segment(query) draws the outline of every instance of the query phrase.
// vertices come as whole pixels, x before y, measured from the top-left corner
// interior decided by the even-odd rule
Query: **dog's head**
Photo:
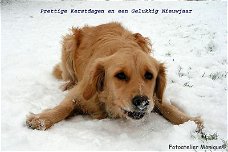
[[[140,119],[147,113],[151,112],[154,106],[154,95],[162,102],[163,93],[166,85],[166,79],[165,68],[163,64],[157,61],[146,53],[140,50],[130,50],[133,48],[123,48],[109,57],[101,58],[96,60],[91,68],[89,79],[84,89],[83,94],[84,99],[88,100],[96,94],[98,94],[99,100],[105,104],[106,111],[113,117],[125,117],[135,119]]]

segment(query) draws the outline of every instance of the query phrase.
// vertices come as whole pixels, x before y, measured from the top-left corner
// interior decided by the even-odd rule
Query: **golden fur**
[[[53,71],[53,75],[58,79],[63,79],[67,83],[61,87],[64,90],[69,90],[68,94],[60,104],[52,109],[46,110],[39,114],[32,114],[28,117],[26,122],[28,126],[34,129],[46,129],[69,116],[73,112],[77,112],[90,115],[93,118],[100,119],[108,117],[117,118],[129,118],[135,109],[132,105],[132,101],[135,96],[144,96],[148,98],[148,106],[145,111],[147,115],[155,108],[167,119],[174,124],[180,124],[192,120],[201,125],[201,119],[197,117],[191,117],[185,114],[169,103],[164,102],[163,95],[166,85],[166,72],[164,64],[159,62],[154,58],[150,56],[151,46],[149,39],[144,37],[138,33],[133,33],[125,29],[118,23],[109,23],[93,27],[87,26],[80,28],[72,28],[71,33],[67,35],[63,38],[62,51],[62,59],[61,63],[56,65]]]

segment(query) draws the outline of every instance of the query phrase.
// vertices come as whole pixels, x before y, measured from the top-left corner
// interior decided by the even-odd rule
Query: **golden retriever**
[[[153,109],[162,115],[173,124],[181,124],[190,120],[194,121],[200,126],[202,122],[199,117],[191,117],[185,114],[172,105],[164,101],[163,95],[166,85],[166,70],[164,64],[159,62],[153,57],[150,56],[151,50],[150,40],[137,33],[133,33],[126,29],[120,23],[112,22],[113,23],[104,24],[97,26],[86,26],[82,28],[72,28],[71,33],[67,35],[63,38],[62,49],[62,60],[60,64],[56,65],[53,71],[53,75],[59,79],[63,79],[67,83],[63,86],[63,90],[69,90],[68,94],[62,102],[57,106],[51,109],[46,110],[39,114],[30,114],[27,118],[26,123],[30,128],[35,129],[44,130],[74,113],[86,114],[96,119],[102,119],[107,117],[114,118],[142,119],[147,114],[151,113]]]

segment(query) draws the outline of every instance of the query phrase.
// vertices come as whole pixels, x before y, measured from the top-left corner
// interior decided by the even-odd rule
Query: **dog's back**
[[[62,56],[62,60],[61,64],[56,65],[53,71],[53,75],[57,78],[72,82],[75,84],[82,79],[87,66],[89,66],[95,59],[110,55],[115,53],[119,48],[130,47],[132,46],[137,47],[141,47],[145,52],[149,53],[151,49],[149,41],[145,38],[140,35],[142,34],[136,33],[134,34],[124,28],[121,24],[115,22],[104,24],[94,27],[88,26],[81,28],[71,28],[71,34],[67,34],[63,39]],[[71,87],[71,83],[66,89]]]

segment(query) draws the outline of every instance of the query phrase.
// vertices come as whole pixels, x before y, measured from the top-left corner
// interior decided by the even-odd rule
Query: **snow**
[[[20,2],[2,2],[1,15],[1,45],[1,71],[2,90],[1,95],[1,146],[2,150],[169,150],[169,144],[176,145],[197,145],[204,144],[222,146],[222,139],[227,140],[227,83],[226,79],[227,73],[227,40],[226,2],[126,2],[87,2],[59,1],[37,2],[28,1]],[[201,116],[205,123],[205,132],[212,134],[216,132],[219,136],[217,140],[205,141],[193,137],[196,126],[192,121],[178,126],[172,125],[162,117],[154,113],[139,121],[115,119],[94,120],[87,116],[76,116],[58,123],[48,130],[40,131],[28,129],[25,124],[26,115],[30,112],[39,113],[44,109],[56,106],[64,97],[66,93],[61,91],[59,87],[63,82],[52,77],[51,72],[55,64],[60,61],[61,36],[66,34],[71,26],[96,25],[109,22],[118,21],[130,30],[149,37],[152,41],[155,58],[165,63],[167,68],[168,83],[165,95],[167,99],[180,107],[187,113],[193,116]],[[39,9],[72,9],[70,8],[85,9],[91,8],[109,10],[146,8],[190,9],[194,11],[190,14],[116,14],[69,14],[41,14]]]

